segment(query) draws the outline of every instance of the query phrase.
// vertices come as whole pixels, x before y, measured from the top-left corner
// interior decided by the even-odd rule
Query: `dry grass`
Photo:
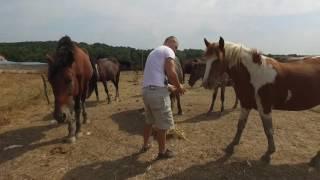
[[[0,114],[7,117],[0,126],[0,179],[144,179],[208,179],[239,180],[274,179],[278,180],[319,179],[320,171],[308,171],[307,161],[320,149],[320,115],[317,107],[312,111],[293,112],[273,111],[275,139],[277,150],[272,157],[271,165],[265,165],[258,160],[265,151],[267,142],[258,113],[254,111],[251,113],[240,143],[237,147],[233,156],[225,159],[223,149],[232,139],[236,131],[239,108],[231,111],[234,101],[234,91],[227,87],[225,107],[226,111],[222,114],[214,113],[207,117],[206,113],[211,97],[212,92],[201,88],[188,89],[187,93],[182,97],[182,107],[184,112],[183,116],[174,116],[178,132],[174,135],[182,138],[173,138],[168,141],[168,147],[179,154],[176,158],[163,161],[153,161],[157,153],[157,143],[153,143],[154,147],[144,154],[136,155],[141,148],[144,117],[139,110],[143,107],[141,96],[141,81],[142,75],[134,72],[122,72],[120,79],[120,102],[114,102],[107,104],[105,100],[106,96],[100,83],[99,88],[101,102],[97,102],[94,94],[89,100],[87,104],[88,117],[92,120],[91,124],[83,126],[84,137],[72,145],[62,143],[62,139],[67,135],[67,126],[48,126],[53,107],[48,106],[42,91],[42,83],[40,75],[8,74],[0,74],[0,96],[6,99],[0,99]],[[12,145],[20,145],[24,146],[4,151],[3,149]],[[217,98],[215,111],[220,110],[220,102]],[[110,94],[115,94],[113,86],[109,82]]]

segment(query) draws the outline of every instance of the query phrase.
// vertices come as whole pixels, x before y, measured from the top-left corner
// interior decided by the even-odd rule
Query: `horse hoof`
[[[182,112],[178,112],[177,116],[178,115],[180,116],[184,114]]]
[[[263,155],[260,159],[261,161],[267,164],[270,164],[271,159],[270,155]]]
[[[83,133],[82,132],[78,132],[77,134],[76,132],[76,138],[79,138],[83,136]]]
[[[320,169],[320,154],[319,153],[314,157],[312,158],[309,164],[311,166],[317,169]]]
[[[234,152],[234,146],[232,145],[228,145],[225,149],[224,151],[228,154],[233,154]]]
[[[76,137],[74,136],[67,138],[63,141],[66,143],[72,144],[75,143],[76,139]]]

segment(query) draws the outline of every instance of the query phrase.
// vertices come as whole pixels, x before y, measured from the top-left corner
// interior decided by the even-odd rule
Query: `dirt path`
[[[308,171],[307,164],[310,159],[320,148],[320,115],[317,108],[310,111],[292,112],[274,111],[273,115],[275,131],[275,139],[277,150],[272,159],[271,165],[264,165],[259,160],[260,156],[266,151],[267,142],[257,112],[251,112],[246,129],[243,134],[240,145],[236,149],[234,155],[223,162],[223,149],[232,139],[235,133],[239,114],[239,107],[235,110],[230,109],[234,102],[234,93],[232,89],[227,89],[225,106],[226,112],[222,114],[212,113],[208,118],[205,114],[211,97],[211,92],[200,88],[189,89],[182,101],[184,115],[175,117],[177,127],[184,131],[189,141],[176,139],[169,140],[169,147],[178,153],[177,157],[169,160],[153,162],[157,152],[157,144],[155,143],[151,151],[141,155],[136,154],[140,149],[142,139],[141,135],[144,117],[139,110],[142,106],[142,100],[140,94],[140,84],[133,81],[136,75],[132,72],[125,72],[121,74],[120,87],[120,102],[114,102],[107,104],[105,100],[106,96],[101,85],[99,87],[101,102],[97,102],[94,95],[88,100],[88,115],[92,123],[84,126],[83,130],[86,135],[71,145],[62,143],[62,139],[67,135],[66,125],[58,126],[50,124],[52,107],[47,105],[41,90],[42,84],[40,75],[6,74],[0,74],[0,114],[0,179],[171,179],[291,179],[320,179],[320,171]],[[219,110],[221,102],[217,101],[215,111]],[[114,95],[114,88],[110,85],[110,92]],[[12,145],[23,146],[14,148]]]

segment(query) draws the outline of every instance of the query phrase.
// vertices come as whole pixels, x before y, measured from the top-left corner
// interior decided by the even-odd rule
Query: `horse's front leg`
[[[238,122],[236,135],[235,136],[232,142],[228,145],[226,149],[225,148],[226,153],[231,154],[233,154],[234,150],[234,146],[238,145],[240,141],[241,136],[244,128],[245,128],[249,114],[251,109],[249,109],[241,107],[240,117]]]
[[[81,109],[80,102],[81,104],[80,97],[81,96],[77,96],[75,99],[75,114],[76,128],[76,132],[75,130],[76,137],[78,137],[82,136],[81,127],[81,121],[80,117]]]
[[[217,87],[214,87],[214,90],[212,95],[212,99],[209,109],[207,113],[207,115],[211,115],[210,114],[213,110],[214,104],[218,91],[219,86],[215,86]]]
[[[76,140],[77,124],[76,126],[77,120],[77,112],[80,110],[76,110],[78,109],[76,108],[81,106],[77,105],[77,102],[79,105],[79,101],[77,101],[77,98],[74,98],[74,104],[73,104],[69,107],[70,109],[70,117],[68,123],[68,135],[66,141],[68,143],[74,143]],[[73,115],[73,110],[75,111],[74,116]]]
[[[233,109],[237,108],[238,102],[239,100],[237,95],[235,91],[235,103],[233,107]],[[235,89],[234,88],[234,90],[235,90]]]
[[[86,102],[86,97],[82,97],[81,103],[82,109],[83,123],[85,124],[89,124],[90,123],[90,119],[89,121],[87,117],[86,107],[85,100]]]
[[[260,116],[261,117],[264,129],[264,131],[266,135],[268,142],[268,147],[267,151],[261,158],[261,160],[266,162],[270,164],[271,156],[275,151],[276,150],[275,147],[273,135],[273,127],[271,113],[267,114],[262,113]]]
[[[182,115],[183,114],[182,111],[180,99],[180,95],[178,94],[176,95],[177,101],[178,111],[178,115]]]
[[[221,86],[221,97],[220,95],[221,101],[221,108],[220,112],[222,113],[224,110],[224,103],[225,95],[224,97],[225,93],[225,86],[223,83]]]
[[[261,160],[267,163],[270,163],[271,157],[271,156],[275,151],[276,150],[274,142],[273,133],[272,113],[272,111],[270,103],[267,101],[270,99],[266,99],[263,101],[258,97],[256,97],[256,100],[259,113],[261,119],[263,124],[265,134],[267,138],[268,144],[268,148],[264,155],[261,158]],[[263,103],[264,105],[261,104]]]

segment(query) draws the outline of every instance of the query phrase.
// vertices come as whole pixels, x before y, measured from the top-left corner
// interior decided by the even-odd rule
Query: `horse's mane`
[[[58,44],[54,55],[53,56],[54,61],[52,62],[51,67],[51,73],[52,75],[56,73],[59,69],[66,67],[70,67],[74,61],[74,55],[73,57],[75,45],[74,43],[69,36],[63,36],[58,42]]]
[[[248,58],[251,58],[252,60],[252,56],[258,51],[256,49],[252,49],[245,46],[244,45],[231,42],[226,42],[224,47],[225,49],[225,58],[228,62],[229,66],[237,65],[244,60]]]

